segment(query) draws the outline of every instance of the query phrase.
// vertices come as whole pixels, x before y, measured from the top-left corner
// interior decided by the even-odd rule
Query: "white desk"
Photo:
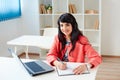
[[[17,46],[26,46],[26,58],[29,58],[28,54],[28,50],[29,46],[33,46],[38,47],[42,49],[50,49],[51,46],[53,41],[53,37],[44,36],[30,35],[23,35],[25,36],[21,36],[17,38],[7,42],[8,45],[12,45],[15,46],[15,53],[17,50]]]
[[[95,80],[97,69],[97,68],[91,70],[90,73],[91,74],[77,75],[62,76],[58,76],[57,72],[56,70],[52,72],[36,76],[32,77],[16,62],[14,58],[0,57],[0,79],[3,80]],[[27,61],[28,61],[28,59],[24,59]]]

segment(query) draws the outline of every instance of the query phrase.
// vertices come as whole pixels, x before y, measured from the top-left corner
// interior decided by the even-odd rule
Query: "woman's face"
[[[70,37],[70,35],[72,31],[72,25],[69,23],[64,22],[60,22],[60,28],[63,34],[67,36],[65,37]]]

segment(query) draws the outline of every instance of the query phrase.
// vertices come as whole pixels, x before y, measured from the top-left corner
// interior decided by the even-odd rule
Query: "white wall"
[[[119,55],[120,57],[120,35],[119,37],[120,33],[120,8],[119,10],[120,6],[120,0],[102,0],[102,54],[107,55]]]
[[[9,56],[9,54],[7,48],[11,46],[8,46],[6,43],[6,42],[21,35],[28,35],[26,34],[31,35],[39,35],[39,20],[38,22],[39,17],[37,16],[39,16],[38,11],[38,0],[21,0],[22,8],[22,16],[19,18],[6,21],[2,22],[0,22],[0,56]]]
[[[0,22],[0,54],[1,56],[6,55],[7,55],[7,51],[6,53],[7,48],[6,41],[8,41],[8,40],[13,38],[17,36],[18,32],[17,27],[16,27],[19,20],[17,19],[13,19],[15,20],[4,21],[6,22]]]
[[[21,30],[22,30],[22,34],[25,34],[23,33],[28,34],[39,34],[39,13],[38,4],[38,0],[22,0],[21,5],[22,3],[22,13],[21,24],[18,25],[23,25],[18,28]],[[20,31],[19,33],[21,33]]]

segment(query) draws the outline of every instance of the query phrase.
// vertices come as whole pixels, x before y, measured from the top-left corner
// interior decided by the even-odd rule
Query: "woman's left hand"
[[[74,74],[79,75],[77,74],[81,74],[87,70],[87,68],[86,64],[81,64],[83,65],[80,65],[73,70]]]

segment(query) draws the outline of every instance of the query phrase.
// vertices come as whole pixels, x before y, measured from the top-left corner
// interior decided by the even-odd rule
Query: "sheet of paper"
[[[67,69],[65,70],[61,70],[57,68],[58,75],[61,76],[70,75],[74,75],[73,70],[74,69],[78,66],[83,64],[84,63],[79,63],[71,62],[67,62]],[[86,74],[90,72],[87,70],[82,74],[85,74],[86,72]]]

